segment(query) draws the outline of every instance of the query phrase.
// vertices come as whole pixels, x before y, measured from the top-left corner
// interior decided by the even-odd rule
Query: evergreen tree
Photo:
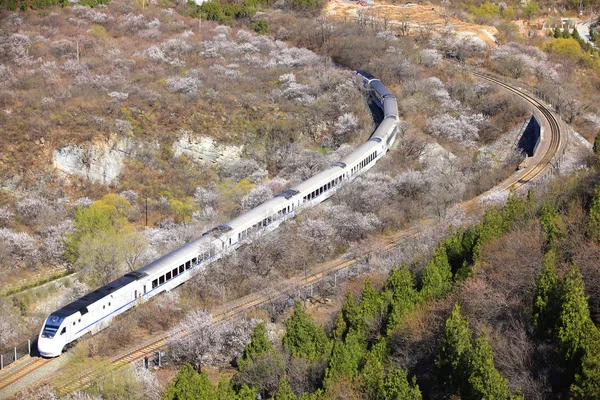
[[[271,352],[273,349],[272,345],[268,338],[268,334],[264,323],[259,323],[254,329],[249,342],[244,349],[242,356],[238,362],[240,370],[243,370],[246,364],[251,361],[256,359],[259,356],[265,353]]]
[[[238,392],[235,398],[235,400],[256,400],[258,393],[258,389],[245,385],[243,385]]]
[[[591,239],[595,241],[600,242],[600,184],[594,188],[594,194],[590,208],[589,213],[588,232]]]
[[[562,34],[559,27],[557,27],[559,26],[555,27],[554,32],[554,38],[562,38]]]
[[[591,320],[587,300],[584,291],[584,286],[581,274],[579,270],[576,266],[572,266],[567,273],[563,281],[562,288],[561,304],[558,321],[557,332],[559,348],[565,360],[570,364],[579,364],[582,355],[585,348],[585,342],[593,324]]]
[[[579,399],[600,399],[600,331],[595,327],[591,327],[582,359],[580,372],[576,374],[574,383],[571,387],[571,398]]]
[[[295,357],[304,357],[311,361],[315,361],[327,357],[329,343],[327,337],[323,328],[315,323],[306,312],[302,304],[296,302],[292,316],[286,322],[286,333],[283,338],[283,344],[290,352]]]
[[[286,375],[283,375],[280,380],[278,386],[277,390],[273,398],[275,400],[296,400],[297,398],[292,389],[289,381]]]
[[[459,305],[455,304],[452,312],[446,322],[441,349],[435,364],[438,372],[438,377],[445,387],[453,392],[461,389],[468,375],[470,354],[472,350],[471,335],[467,320],[461,315]]]
[[[415,288],[414,279],[409,269],[404,265],[400,268],[395,268],[391,270],[385,285],[384,295],[388,300],[388,315],[386,325],[386,333],[390,334],[392,330],[396,328],[400,322],[405,312],[409,311],[413,309],[417,299],[417,292]]]
[[[388,372],[383,385],[383,395],[381,398],[385,400],[421,400],[422,396],[415,379],[412,380],[412,385],[407,378],[407,372],[400,368],[393,367]]]
[[[345,342],[337,341],[333,342],[333,348],[332,353],[326,373],[327,380],[335,380],[341,377],[351,378],[358,374],[359,370],[362,365],[363,360],[366,349],[365,339],[363,335],[354,330],[350,330],[346,336]]]
[[[492,351],[486,336],[484,334],[475,341],[475,345],[470,360],[468,383],[469,385],[468,393],[462,398],[475,400],[482,399],[508,399],[510,396],[510,391],[508,387],[508,381],[499,373],[494,364]]]
[[[347,325],[342,312],[338,312],[335,322],[333,331],[331,333],[331,337],[332,341],[338,341],[343,342],[347,331]]]
[[[533,322],[539,332],[544,334],[555,326],[558,308],[558,298],[559,282],[556,267],[557,258],[554,250],[550,249],[544,256],[543,265],[537,279],[536,291],[534,296],[533,313]]]
[[[376,400],[382,398],[385,375],[384,367],[377,353],[369,352],[365,357],[365,363],[360,374],[360,384],[361,390],[367,399],[371,399]]]
[[[566,228],[563,220],[556,206],[550,202],[547,201],[542,205],[540,219],[541,224],[545,235],[546,245],[550,247],[554,246],[558,240],[562,237]]]
[[[565,26],[562,33],[562,38],[567,39],[571,37],[570,31],[569,30],[567,26]]]
[[[448,291],[452,284],[452,273],[444,243],[440,243],[436,247],[430,260],[423,271],[422,278],[422,287],[421,292],[425,299],[431,296],[438,296],[442,295]]]
[[[371,280],[367,278],[364,283],[360,295],[360,313],[363,319],[372,319],[379,313],[383,310],[384,306],[384,302],[381,295],[375,288]]]
[[[215,390],[208,377],[205,373],[199,373],[189,364],[185,364],[178,372],[170,386],[164,391],[161,397],[161,400],[193,400],[198,399],[217,400]]]
[[[225,375],[222,375],[219,382],[216,393],[216,400],[228,400],[235,399],[236,395],[235,391],[231,382]]]
[[[596,155],[600,154],[600,130],[595,137],[595,138],[593,146],[593,150]]]
[[[363,326],[362,320],[362,316],[360,310],[352,293],[348,291],[346,295],[345,301],[342,307],[342,314],[346,323],[347,330],[353,329],[358,330],[362,330]]]

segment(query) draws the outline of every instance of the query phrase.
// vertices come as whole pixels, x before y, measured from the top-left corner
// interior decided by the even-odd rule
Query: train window
[[[111,305],[110,301],[108,304],[109,308]]]
[[[106,307],[106,305],[103,305],[103,309],[107,308]]]
[[[81,323],[81,319],[78,319],[78,323]]]
[[[175,268],[172,272],[172,276],[174,277],[178,275],[178,268]]]
[[[76,322],[73,322],[73,326],[75,326]]]
[[[192,265],[195,265],[197,262],[197,258],[196,257],[192,259]]]
[[[159,278],[159,284],[163,284],[165,281],[165,277],[164,275],[160,277]]]
[[[179,272],[180,274],[184,272],[185,268],[184,265],[181,265],[179,268]],[[188,268],[189,270],[189,267]]]
[[[156,279],[152,281],[152,287],[153,289],[157,287],[158,285],[158,280]]]
[[[232,243],[232,239],[230,237],[229,239],[229,245],[233,244]]]
[[[189,261],[188,261],[185,263],[186,267],[190,267],[191,266],[191,262]]]
[[[171,279],[171,272],[167,272],[166,275],[166,279],[167,281]]]
[[[66,333],[66,327],[63,327],[62,331],[61,331],[60,335],[62,335]]]

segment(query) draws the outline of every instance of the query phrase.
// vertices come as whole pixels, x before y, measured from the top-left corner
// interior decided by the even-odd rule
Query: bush
[[[262,19],[261,19],[252,23],[252,28],[259,34],[264,35],[268,33],[269,31],[269,27],[268,22]]]

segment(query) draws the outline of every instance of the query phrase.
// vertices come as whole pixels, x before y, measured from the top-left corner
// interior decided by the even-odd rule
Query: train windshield
[[[59,316],[50,315],[47,320],[41,335],[43,339],[44,338],[48,338],[50,339],[54,337],[58,330],[64,318],[58,317]]]

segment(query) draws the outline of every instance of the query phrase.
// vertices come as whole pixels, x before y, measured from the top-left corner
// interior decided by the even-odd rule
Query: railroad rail
[[[472,75],[492,83],[520,97],[533,106],[538,115],[541,125],[546,125],[549,131],[549,142],[545,137],[544,129],[540,138],[540,145],[529,167],[518,171],[505,180],[477,198],[478,199],[495,190],[517,190],[531,183],[542,181],[548,176],[557,165],[566,146],[566,139],[562,123],[550,108],[528,91],[514,86],[486,73],[475,71],[469,71]],[[255,308],[269,303],[273,298],[265,294],[253,294],[233,302],[229,303],[213,313],[213,325],[237,317]],[[359,262],[359,258],[348,260],[335,260],[326,264],[321,268],[310,271],[307,275],[303,274],[286,281],[279,290],[281,294],[290,287],[300,285],[306,287],[323,280],[328,274],[350,268]],[[170,333],[164,333],[151,339],[140,346],[115,357],[111,361],[114,370],[119,369],[133,362],[141,360],[144,356],[165,347]],[[32,357],[30,361],[18,366],[0,379],[0,392],[19,382],[23,378],[55,360]],[[64,394],[79,389],[85,388],[98,375],[93,371],[88,371],[74,380],[57,388],[59,392]],[[426,225],[430,225],[432,221],[427,221],[419,228],[412,228],[400,232],[391,239],[382,251],[387,253],[397,247],[408,238],[416,236]],[[468,203],[477,199],[471,199]]]

